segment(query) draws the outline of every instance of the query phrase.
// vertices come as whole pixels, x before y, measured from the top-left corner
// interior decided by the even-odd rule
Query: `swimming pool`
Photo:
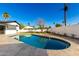
[[[59,50],[68,48],[70,45],[70,43],[59,39],[53,38],[44,37],[36,35],[19,35],[21,36],[17,36],[18,40],[24,42],[26,44],[30,45],[34,47],[45,49]]]

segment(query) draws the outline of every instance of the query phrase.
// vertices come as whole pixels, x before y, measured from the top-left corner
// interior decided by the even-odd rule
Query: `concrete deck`
[[[19,41],[8,36],[4,35],[0,35],[0,56],[47,56],[47,54],[46,50],[33,47],[30,46]]]
[[[46,55],[53,56],[79,56],[79,40],[67,38],[68,37],[61,37],[48,34],[37,34],[39,35],[51,37],[60,38],[62,40],[68,41],[71,45],[69,48],[61,50],[47,50],[33,47],[23,43],[24,42],[17,41],[19,40],[14,39],[11,37],[4,35],[0,35],[0,56],[48,56]]]
[[[77,39],[73,39],[66,37],[62,37],[54,35],[48,34],[35,34],[37,35],[48,36],[46,37],[59,38],[61,40],[63,40],[69,42],[71,45],[69,48],[61,50],[47,50],[47,52],[49,56],[79,56],[79,40]]]

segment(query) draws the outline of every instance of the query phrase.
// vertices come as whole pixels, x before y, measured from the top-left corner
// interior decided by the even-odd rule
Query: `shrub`
[[[63,25],[59,24],[56,24],[55,27],[61,27]]]

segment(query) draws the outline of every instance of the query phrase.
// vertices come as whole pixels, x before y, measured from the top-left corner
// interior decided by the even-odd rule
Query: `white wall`
[[[5,33],[6,35],[11,34],[16,34],[18,32],[15,30],[5,30]]]
[[[75,34],[76,37],[79,38],[79,24],[75,24],[75,25],[63,27],[53,28],[50,29],[49,32],[52,32],[63,35],[64,33],[68,35],[68,36],[72,36],[72,34]]]
[[[16,30],[19,30],[19,25],[15,22],[11,22],[13,23],[8,23],[8,25],[12,25],[16,26],[16,29],[5,29],[5,33],[6,35],[11,34],[17,34],[18,31]]]
[[[15,22],[10,22],[12,23],[8,23],[8,25],[15,25],[16,26],[16,30],[19,30],[19,24],[18,24]]]
[[[41,30],[39,29],[35,30],[19,30],[19,32],[41,32]],[[43,29],[43,33],[44,32],[48,29]]]
[[[14,25],[19,25],[15,22],[12,22],[10,23],[7,24]]]

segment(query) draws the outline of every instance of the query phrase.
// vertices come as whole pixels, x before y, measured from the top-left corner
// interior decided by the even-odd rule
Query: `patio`
[[[47,54],[46,50],[41,49],[32,47],[17,40],[5,35],[0,35],[0,56],[47,56]]]
[[[0,56],[48,56],[46,55],[53,56],[79,56],[79,45],[78,40],[72,39],[65,37],[61,37],[49,34],[36,34],[39,35],[52,37],[59,38],[62,40],[63,40],[67,41],[71,43],[71,46],[69,48],[61,50],[47,50],[33,47],[23,43],[24,42],[21,42],[11,37],[4,35],[0,35]]]

